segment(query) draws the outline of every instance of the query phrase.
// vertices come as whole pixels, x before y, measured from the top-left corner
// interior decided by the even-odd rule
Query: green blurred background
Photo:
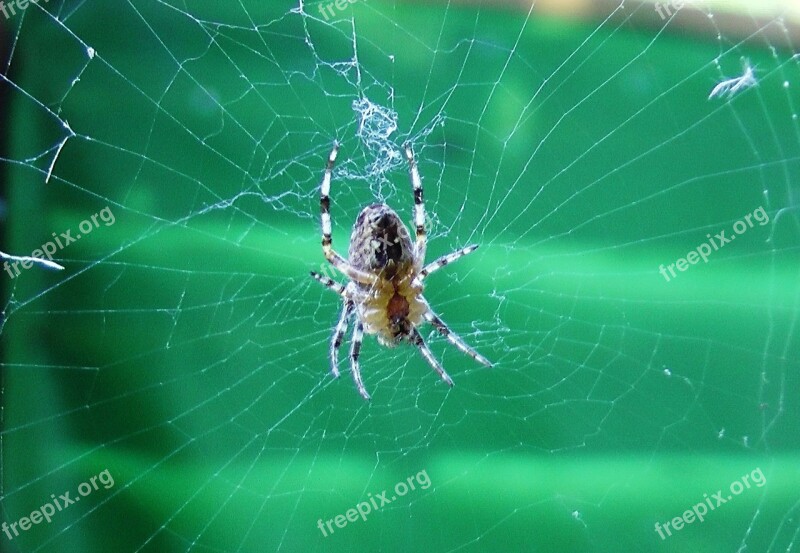
[[[0,83],[9,102],[1,169],[6,207],[4,252],[24,255],[108,206],[116,218],[58,253],[61,273],[32,268],[13,280],[3,273],[2,368],[2,516],[9,524],[107,468],[116,481],[11,541],[0,533],[3,551],[388,551],[787,551],[797,542],[800,490],[798,372],[800,113],[800,68],[792,19],[759,20],[743,11],[741,32],[691,5],[667,23],[648,4],[627,4],[602,14],[508,6],[366,0],[349,4],[326,21],[317,3],[253,2],[49,2],[4,22],[9,48]],[[320,269],[318,183],[333,139],[343,142],[333,186],[334,245],[345,253],[350,226],[363,204],[385,200],[411,220],[411,191],[399,147],[407,139],[415,144],[431,216],[430,259],[473,242],[482,249],[428,279],[426,298],[451,326],[497,365],[486,370],[432,336],[432,347],[457,384],[448,390],[410,346],[389,350],[366,338],[361,367],[373,400],[368,405],[355,392],[342,348],[343,379],[328,374],[327,343],[341,305],[307,275]],[[758,467],[768,481],[663,541],[653,529]],[[761,205],[771,218],[669,283],[657,272]],[[424,470],[432,483],[325,537],[316,525]],[[755,67],[759,85],[730,98],[707,99],[717,81],[743,73],[743,63]]]

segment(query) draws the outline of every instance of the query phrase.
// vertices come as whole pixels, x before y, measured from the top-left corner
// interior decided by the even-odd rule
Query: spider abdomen
[[[392,278],[406,265],[413,260],[413,248],[409,233],[396,212],[385,204],[373,204],[364,208],[359,214],[354,225],[350,240],[349,259],[354,267],[374,273],[382,273],[383,278]]]

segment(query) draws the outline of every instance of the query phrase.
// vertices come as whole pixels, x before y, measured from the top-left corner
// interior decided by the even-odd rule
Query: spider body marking
[[[490,362],[465,343],[432,311],[423,296],[423,280],[426,276],[476,249],[478,245],[472,245],[441,257],[428,265],[424,265],[427,240],[423,189],[411,146],[406,144],[405,149],[414,196],[414,221],[416,236],[415,243],[397,213],[384,203],[372,204],[362,209],[355,222],[350,240],[348,261],[341,257],[332,247],[330,207],[330,187],[333,167],[337,156],[339,145],[335,142],[327,163],[320,190],[323,254],[330,263],[350,280],[345,286],[317,273],[310,273],[314,278],[343,298],[343,308],[330,342],[331,371],[335,377],[339,376],[338,353],[351,316],[356,318],[350,352],[351,369],[358,392],[365,399],[370,399],[361,377],[359,359],[363,333],[374,334],[382,345],[392,347],[406,340],[417,347],[426,360],[442,379],[451,387],[454,383],[429,349],[418,329],[422,323],[429,322],[455,347],[484,365],[491,366]]]

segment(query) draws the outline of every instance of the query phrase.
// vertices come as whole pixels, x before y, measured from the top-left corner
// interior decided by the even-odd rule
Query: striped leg
[[[318,281],[324,286],[341,296],[344,297],[346,296],[345,287],[339,283],[327,277],[313,271],[312,270],[311,276]]]
[[[363,336],[363,325],[359,320],[355,326],[351,344],[350,355],[352,373],[355,383],[360,395],[366,400],[370,400],[371,399],[364,386],[360,371],[359,359]]]
[[[452,332],[444,322],[430,310],[423,315],[448,341],[461,351],[487,367],[492,367],[492,363],[469,346],[456,334]]]
[[[466,255],[470,254],[478,248],[478,245],[471,245],[443,256],[425,266],[419,273],[416,278],[420,281],[427,277],[428,275]]]
[[[334,377],[338,378],[340,374],[338,367],[338,350],[344,338],[345,333],[347,329],[348,321],[354,310],[354,304],[351,300],[346,300],[343,307],[340,318],[331,339],[330,346],[329,357],[331,364],[331,370]]]
[[[322,249],[327,260],[350,279],[365,284],[375,284],[377,277],[355,268],[351,265],[332,248],[332,232],[330,212],[330,191],[332,172],[340,145],[336,141],[329,155],[320,191],[320,202],[322,229]]]
[[[454,383],[451,378],[446,372],[438,360],[434,357],[417,328],[413,327],[410,336],[412,342],[420,351],[423,356],[430,365],[437,373],[445,383],[452,387]]]
[[[425,220],[426,216],[425,212],[423,192],[423,188],[413,150],[411,145],[408,142],[405,146],[405,152],[407,160],[409,164],[409,170],[414,196],[414,221],[416,232],[416,239],[414,257],[419,266],[421,267],[425,257],[427,242],[427,237],[425,225]]]

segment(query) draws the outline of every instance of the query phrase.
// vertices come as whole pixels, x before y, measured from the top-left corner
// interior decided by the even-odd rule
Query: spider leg
[[[437,373],[445,383],[452,387],[455,384],[439,362],[433,355],[416,327],[412,327],[410,337],[412,342],[420,351],[423,356],[430,365]]]
[[[364,386],[360,372],[359,359],[363,336],[363,325],[359,320],[356,324],[354,329],[350,352],[351,368],[355,383],[360,395],[366,400],[370,400],[371,399]]]
[[[478,248],[478,245],[472,245],[445,255],[426,265],[417,275],[416,280],[420,281],[427,277],[428,275],[466,255],[470,254]]]
[[[350,300],[345,300],[343,308],[338,322],[331,338],[329,356],[331,367],[331,371],[334,377],[338,378],[340,375],[338,367],[338,350],[343,340],[348,325],[348,321],[354,310],[354,302]]]
[[[335,267],[349,278],[363,284],[375,284],[377,277],[354,267],[332,248],[332,230],[330,212],[330,190],[332,173],[339,147],[339,142],[335,142],[329,155],[320,189],[320,202],[322,229],[322,249],[327,260]]]
[[[426,214],[425,210],[423,192],[423,187],[412,147],[409,142],[405,146],[405,152],[409,167],[409,172],[414,195],[414,222],[416,230],[416,238],[414,258],[420,267],[424,261],[427,243],[427,235],[425,225]]]
[[[469,346],[442,321],[436,314],[429,310],[425,313],[424,317],[428,321],[452,344],[462,352],[468,355],[480,363],[488,367],[492,367],[492,363]]]
[[[312,277],[318,281],[324,286],[341,296],[346,297],[345,287],[339,283],[327,277],[313,271],[310,273]]]

